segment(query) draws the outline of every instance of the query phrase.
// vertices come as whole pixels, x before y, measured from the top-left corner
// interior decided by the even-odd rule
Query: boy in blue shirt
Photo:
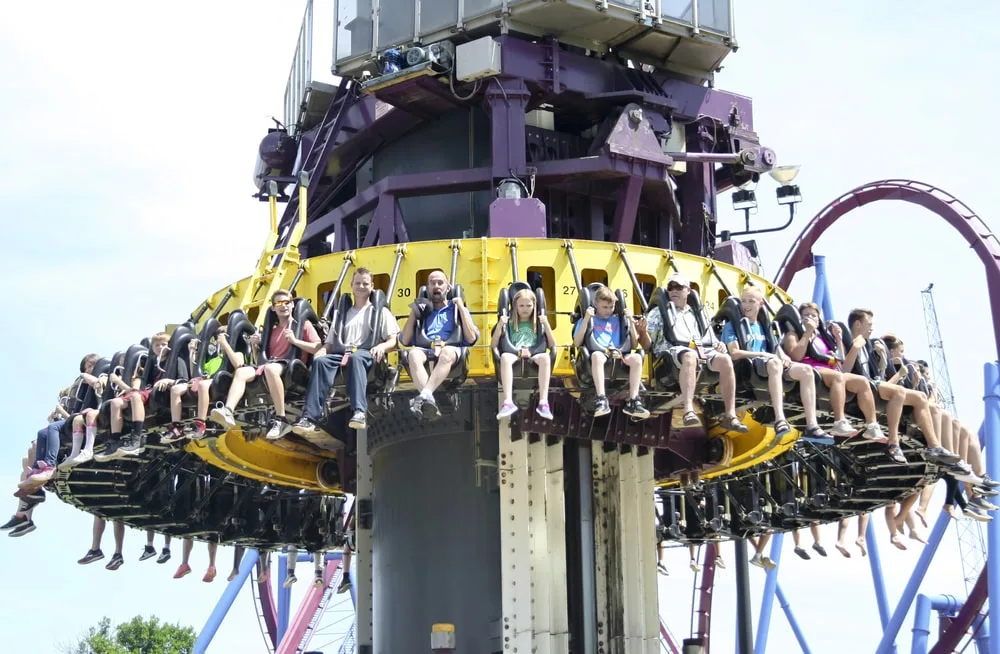
[[[741,301],[743,316],[749,323],[749,333],[745,351],[741,349],[735,326],[727,321],[720,338],[726,346],[733,361],[760,359],[765,359],[769,392],[775,415],[774,429],[778,437],[782,437],[791,431],[785,416],[783,404],[783,372],[787,370],[790,378],[798,383],[807,425],[803,436],[813,438],[827,438],[826,434],[818,425],[816,413],[816,394],[815,377],[811,367],[805,364],[792,362],[779,348],[773,353],[769,352],[764,332],[758,320],[758,315],[764,304],[763,294],[760,288],[748,285],[742,292]]]
[[[591,369],[596,395],[593,415],[597,417],[611,413],[605,390],[605,364],[613,351],[620,350],[623,340],[623,330],[628,329],[633,345],[639,342],[635,324],[630,311],[626,308],[624,314],[626,325],[622,325],[618,316],[614,315],[616,299],[610,289],[602,285],[595,291],[593,306],[588,307],[574,329],[574,346],[578,348],[583,344],[588,328],[592,326],[594,342],[601,349],[591,352]],[[644,419],[650,415],[639,399],[643,360],[643,355],[637,351],[622,355],[622,361],[629,369],[629,398],[622,409],[625,414],[637,419]]]

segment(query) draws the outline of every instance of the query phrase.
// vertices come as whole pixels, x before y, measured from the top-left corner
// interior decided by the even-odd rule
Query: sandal
[[[903,465],[907,464],[907,461],[900,446],[896,444],[894,445],[890,445],[887,449],[887,453],[890,459],[891,459],[896,463]]]
[[[741,422],[737,416],[733,415],[734,416],[725,416],[723,420],[719,424],[728,431],[744,434],[749,432],[749,428]]]
[[[791,429],[788,422],[785,420],[780,420],[775,423],[774,428],[775,432],[778,437],[782,437],[790,433]]]
[[[701,422],[697,415],[694,411],[688,411],[684,413],[683,422],[684,426],[699,426]]]

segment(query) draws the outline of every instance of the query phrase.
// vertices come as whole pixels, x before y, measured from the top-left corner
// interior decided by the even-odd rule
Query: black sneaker
[[[23,536],[35,530],[36,528],[35,524],[30,519],[27,522],[15,528],[9,533],[9,537],[18,537]]]
[[[105,448],[102,452],[93,454],[93,460],[99,463],[103,463],[111,460],[117,456],[117,452],[123,441],[119,438],[109,439],[106,444]]]
[[[622,412],[636,420],[642,420],[647,418],[650,416],[650,412],[644,407],[640,399],[634,398],[626,402]]]
[[[120,458],[130,456],[137,456],[143,453],[145,450],[142,437],[129,436],[123,439],[122,445],[117,449],[116,458]]]
[[[303,416],[293,425],[292,430],[297,434],[304,436],[309,436],[320,430],[315,423],[308,418]]]
[[[997,509],[998,507],[989,502],[981,496],[977,496],[968,501],[968,505],[981,510],[986,511],[992,511]]]
[[[104,557],[102,550],[98,549],[94,550],[91,550],[86,553],[84,557],[78,560],[78,564],[83,565],[89,564],[96,561],[103,559]]]
[[[156,555],[156,551],[154,547],[150,545],[145,545],[143,551],[138,561],[144,561],[155,556]]]
[[[593,416],[598,417],[609,414],[611,410],[606,396],[602,395],[595,398],[593,406]]]
[[[30,521],[26,516],[17,517],[19,516],[14,515],[5,523],[0,527],[0,531],[13,529]]]
[[[315,570],[314,579],[314,586],[317,588],[324,588],[325,584],[324,574],[322,570]]]
[[[158,558],[156,562],[159,564],[163,564],[169,561],[171,557],[171,553],[169,548],[163,548],[162,552]]]
[[[46,498],[44,491],[40,489],[38,491],[34,491],[29,495],[24,496],[22,499],[23,507],[23,511],[27,511],[44,502]]]
[[[366,415],[364,411],[355,411],[352,416],[347,426],[352,429],[358,430],[367,428]]]
[[[124,563],[123,555],[119,553],[115,553],[109,562],[105,567],[108,570],[114,571],[121,567]]]
[[[433,397],[427,398],[422,398],[421,410],[423,418],[433,420],[441,417],[440,411],[435,399]]]
[[[347,592],[352,586],[350,575],[349,573],[344,573],[341,582],[338,587],[336,593],[341,594]]]

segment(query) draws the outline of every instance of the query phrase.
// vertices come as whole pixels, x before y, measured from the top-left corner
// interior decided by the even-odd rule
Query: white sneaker
[[[856,431],[846,419],[834,421],[829,433],[835,437],[846,437],[854,435]]]
[[[864,439],[876,441],[888,441],[881,427],[878,423],[870,423],[866,428],[863,434]]]
[[[289,589],[297,582],[297,577],[293,574],[289,574],[286,578],[282,588]]]
[[[92,450],[83,450],[75,457],[70,461],[71,465],[74,466],[89,462],[93,459],[93,454]]]
[[[210,420],[218,424],[227,428],[235,428],[236,424],[232,410],[222,404],[213,409],[210,415]]]
[[[57,466],[57,469],[64,471],[69,469],[78,464],[73,461],[82,453],[80,452],[71,452],[66,458],[66,459]]]

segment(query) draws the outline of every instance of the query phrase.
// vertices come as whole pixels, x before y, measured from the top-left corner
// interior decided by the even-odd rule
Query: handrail
[[[355,256],[355,251],[345,253],[343,266],[334,288],[331,292],[331,296],[324,310],[322,318],[324,320],[329,321],[332,311],[337,304],[340,294],[340,290],[346,277],[347,271],[354,262]]]
[[[617,244],[616,249],[629,276],[634,288],[636,295],[639,299],[642,312],[644,315],[648,310],[649,305],[642,291],[642,288],[635,275],[628,260],[626,253],[626,246],[623,244]]]

